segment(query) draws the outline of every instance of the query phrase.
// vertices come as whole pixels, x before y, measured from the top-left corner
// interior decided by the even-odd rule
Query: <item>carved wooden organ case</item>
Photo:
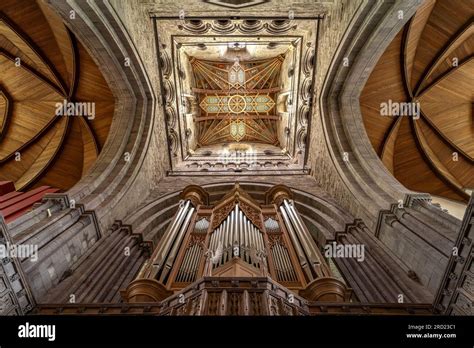
[[[183,190],[179,207],[170,225],[150,258],[144,265],[138,275],[137,281],[130,284],[128,292],[133,295],[135,286],[140,289],[141,299],[161,300],[183,289],[205,277],[233,277],[237,278],[260,277],[269,277],[275,282],[307,298],[314,298],[314,292],[310,287],[327,288],[327,279],[333,284],[338,281],[331,277],[331,272],[293,203],[291,190],[283,185],[274,186],[265,193],[265,204],[260,204],[237,184],[217,204],[209,205],[209,195],[201,186],[192,185]],[[341,290],[341,295],[346,291],[343,285],[336,284]],[[144,283],[148,289],[143,289]]]

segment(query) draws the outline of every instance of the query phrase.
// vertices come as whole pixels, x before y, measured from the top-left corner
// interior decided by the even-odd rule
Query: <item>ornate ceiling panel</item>
[[[67,190],[81,178],[95,161],[106,140],[114,111],[114,99],[99,70],[83,47],[70,32],[55,13],[42,1],[25,1],[3,0],[0,15],[0,179],[14,181],[17,191],[36,186],[47,185]]]
[[[261,61],[242,62],[236,61],[234,63],[202,61],[194,58],[190,61],[193,68],[195,86],[193,90],[199,98],[200,113],[197,117],[198,146],[204,146],[219,143],[247,141],[278,145],[277,124],[278,118],[275,111],[275,100],[280,89],[280,71],[284,56],[279,56],[274,58]]]
[[[317,17],[303,20],[293,19],[258,20],[254,18],[225,19],[177,18],[155,18],[162,85],[163,105],[166,121],[172,170],[190,169],[191,163],[195,171],[216,170],[219,154],[212,153],[204,163],[197,154],[200,147],[220,144],[224,146],[236,141],[267,144],[272,153],[280,153],[278,163],[271,159],[266,160],[265,150],[256,162],[263,168],[281,170],[280,163],[286,163],[285,167],[302,170],[304,166],[309,111],[312,103],[313,69],[316,52]],[[225,164],[218,171],[236,169]],[[278,152],[273,149],[275,145],[281,148]]]
[[[467,192],[474,187],[474,133],[472,107],[474,99],[472,84],[474,80],[474,35],[472,1],[453,2],[429,0],[425,1],[413,18],[391,43],[370,76],[360,98],[362,112],[369,139],[384,163],[397,179],[410,189],[426,192],[465,202],[468,198]]]

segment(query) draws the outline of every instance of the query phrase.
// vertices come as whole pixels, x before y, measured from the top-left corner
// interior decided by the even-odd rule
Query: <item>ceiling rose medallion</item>
[[[246,100],[243,96],[239,95],[232,95],[228,100],[228,107],[230,112],[233,113],[238,114],[243,112],[246,110],[247,104]]]

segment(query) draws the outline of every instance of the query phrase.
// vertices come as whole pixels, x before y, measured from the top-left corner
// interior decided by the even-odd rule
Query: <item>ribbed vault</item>
[[[14,182],[17,191],[45,185],[56,187],[63,190],[71,188],[88,170],[96,160],[107,138],[114,110],[114,97],[96,65],[82,45],[63,23],[61,19],[43,1],[26,1],[4,0],[2,4],[0,15],[0,130],[0,180]],[[67,106],[58,112],[58,105]]]
[[[453,2],[429,0],[424,2],[410,22],[400,31],[380,59],[372,73],[360,97],[361,108],[367,133],[375,150],[385,165],[400,182],[410,189],[433,194],[460,201],[468,201],[466,190],[474,188],[474,131],[472,113],[474,69],[474,31],[472,1],[459,1]],[[418,117],[395,116],[391,117],[381,116],[382,104],[391,103],[412,103],[421,107]]]

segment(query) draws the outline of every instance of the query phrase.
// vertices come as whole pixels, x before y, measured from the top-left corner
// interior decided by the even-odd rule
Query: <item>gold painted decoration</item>
[[[275,101],[279,90],[281,66],[284,56],[278,56],[270,59],[254,61],[217,62],[201,60],[194,58],[190,60],[193,70],[195,84],[192,89],[199,97],[200,114],[197,118],[198,138],[198,143],[202,146],[232,141],[247,141],[264,143],[278,146],[277,124],[278,118],[275,111]]]
[[[230,132],[230,133],[233,139],[238,142],[242,140],[245,136],[245,125],[244,121],[241,120],[231,121]]]

